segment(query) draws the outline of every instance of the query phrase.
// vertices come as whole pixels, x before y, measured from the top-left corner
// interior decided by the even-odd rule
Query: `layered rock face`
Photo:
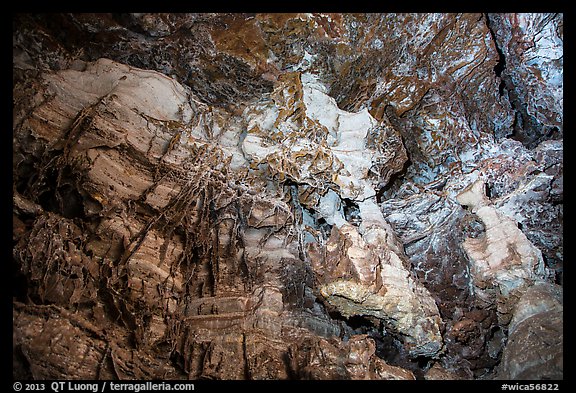
[[[39,14],[13,16],[13,341],[15,378],[62,379],[563,379],[563,233],[563,15],[557,14]]]

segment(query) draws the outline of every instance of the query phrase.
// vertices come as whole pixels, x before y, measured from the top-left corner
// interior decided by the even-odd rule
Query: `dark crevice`
[[[522,114],[519,112],[515,112],[513,122],[511,129],[511,132],[509,136],[513,139],[518,135],[519,135],[522,129],[523,120],[522,119]]]
[[[517,98],[514,92],[514,86],[510,78],[504,71],[507,67],[505,55],[500,46],[495,31],[494,23],[490,18],[489,14],[485,14],[486,24],[489,31],[498,55],[498,60],[493,69],[496,76],[500,81],[498,88],[499,97],[503,97],[507,92],[508,96],[508,99],[515,111],[512,128],[508,134],[503,136],[514,138],[513,139],[522,134],[522,124],[521,113],[517,108]]]
[[[12,266],[12,295],[15,300],[25,303],[27,299],[27,295],[29,286],[27,277],[21,272],[19,267],[20,265],[18,261],[13,261]]]
[[[506,60],[503,52],[499,45],[494,31],[491,25],[490,17],[486,13],[486,23],[498,54],[498,61],[493,69],[497,78],[500,78],[500,82],[498,88],[499,96],[501,97],[509,90],[505,78],[501,75],[506,68]]]
[[[387,332],[385,328],[383,331],[381,321],[375,318],[365,316],[357,315],[346,318],[336,310],[332,310],[328,312],[330,318],[341,323],[344,328],[344,341],[353,335],[365,334],[374,340],[376,347],[375,355],[382,359],[389,365],[403,368],[411,371],[417,379],[424,379],[424,375],[428,368],[430,363],[431,358],[423,357],[411,358],[405,348],[401,338]]]
[[[407,172],[409,167],[412,165],[412,161],[410,159],[410,154],[407,150],[407,159],[404,164],[402,169],[398,172],[393,173],[390,177],[389,182],[379,188],[376,193],[376,197],[377,203],[382,203],[388,198],[393,197],[394,192],[403,184],[405,176]],[[404,138],[402,138],[405,146]]]
[[[34,375],[33,375],[31,370],[32,368],[29,361],[27,357],[23,351],[22,344],[18,344],[13,346],[13,376],[15,380],[30,380],[34,379]]]
[[[495,75],[501,79],[498,89],[501,98],[507,93],[508,100],[514,112],[514,118],[512,127],[508,135],[496,135],[498,139],[502,137],[507,137],[520,142],[529,149],[534,149],[541,141],[552,139],[558,139],[562,137],[560,130],[556,127],[552,127],[548,130],[535,118],[528,112],[522,90],[517,88],[517,83],[520,81],[515,81],[514,77],[509,71],[505,73],[509,67],[514,68],[514,64],[510,65],[505,56],[497,36],[496,32],[499,28],[489,14],[486,14],[486,23],[494,43],[498,56],[498,61],[494,68]],[[514,62],[514,58],[510,61]]]
[[[282,361],[286,371],[289,380],[295,380],[299,379],[299,378],[298,374],[296,369],[295,371],[291,363],[292,357],[290,353],[291,352],[286,352],[282,354]]]
[[[546,139],[561,139],[562,137],[562,136],[558,127],[551,127],[547,133],[546,134]]]
[[[405,349],[401,341],[389,334],[382,334],[375,330],[367,334],[375,341],[376,347],[375,355],[380,358],[390,365],[404,368],[411,371],[414,375],[416,379],[424,379],[424,375],[431,359],[422,357],[411,359]]]
[[[492,186],[490,184],[486,183],[485,186],[485,193],[486,195],[489,199],[492,198]]]
[[[360,334],[371,334],[378,331],[379,326],[375,326],[374,319],[369,319],[369,317],[359,315],[355,315],[348,317],[343,316],[338,310],[332,308],[326,309],[326,305],[321,301],[319,302],[326,311],[326,313],[331,319],[340,323],[343,328],[343,336],[346,341],[350,336]]]
[[[345,219],[350,223],[354,225],[359,225],[361,221],[360,211],[358,205],[353,200],[346,198],[342,199],[343,204],[343,208]]]
[[[333,225],[328,224],[324,218],[320,217],[318,217],[316,223],[317,223],[317,227],[320,228],[321,232],[325,234],[327,236],[329,236],[332,230],[333,226]]]
[[[378,189],[376,195],[376,199],[377,203],[382,203],[384,199],[384,194],[387,189],[389,189],[389,185],[392,183],[388,183],[387,185],[382,187]]]
[[[560,268],[557,268],[555,272],[555,283],[563,287],[563,270],[560,266]]]
[[[358,315],[356,315],[348,318],[346,322],[352,329],[366,332],[374,327],[372,322],[367,319],[366,317]]]
[[[497,38],[492,26],[492,23],[488,14],[486,14],[486,23],[491,36],[498,54],[498,60],[497,64],[493,68],[495,73],[498,78],[502,78],[502,74],[502,73],[506,68],[506,60],[504,54],[502,50],[498,44]],[[504,94],[505,82],[503,78],[501,81],[499,87],[499,93],[501,97]]]
[[[42,207],[45,210],[60,214],[64,217],[70,219],[75,218],[86,219],[83,203],[83,199],[79,192],[69,183],[58,185],[58,180],[56,171],[50,171],[45,178],[47,189],[38,195],[38,202]]]
[[[503,79],[500,80],[499,89],[499,95],[501,98],[504,94],[505,88],[505,83]],[[495,70],[496,72],[496,69]]]
[[[527,147],[532,148],[537,144],[538,134],[535,130],[535,124],[527,118],[528,116],[526,109],[517,93],[514,83],[510,76],[505,71],[507,68],[507,61],[496,34],[497,26],[494,25],[494,22],[488,14],[486,14],[486,24],[489,31],[498,55],[498,61],[494,68],[495,76],[501,79],[498,88],[500,98],[506,93],[508,94],[508,99],[514,111],[514,118],[512,127],[509,134],[504,136],[519,141]]]

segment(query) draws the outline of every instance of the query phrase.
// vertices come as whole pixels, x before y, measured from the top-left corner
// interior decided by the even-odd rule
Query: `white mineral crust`
[[[255,163],[268,163],[277,171],[297,182],[317,186],[318,202],[314,209],[330,225],[334,225],[339,234],[335,240],[331,237],[327,244],[327,251],[338,253],[341,261],[330,258],[313,261],[313,268],[330,271],[341,262],[354,274],[355,278],[344,277],[347,273],[343,271],[327,275],[319,290],[323,297],[346,317],[354,315],[370,315],[384,320],[388,326],[402,335],[411,355],[436,355],[442,348],[439,311],[429,292],[410,273],[401,243],[397,239],[375,201],[375,185],[368,176],[378,153],[366,146],[369,132],[379,125],[366,109],[353,113],[339,109],[334,99],[325,93],[326,89],[312,75],[304,74],[295,82],[296,86],[288,84],[277,89],[279,100],[271,104],[248,109],[248,134],[241,145],[246,156]],[[342,206],[344,198],[354,201],[359,205],[361,224],[357,227],[346,221]],[[309,171],[315,167],[318,151],[328,160],[321,177]],[[297,113],[298,110],[304,110],[302,124],[313,124],[309,129],[299,128],[293,114],[286,119],[280,117],[282,113]],[[279,133],[285,136],[275,139],[271,138]],[[293,134],[299,135],[293,142],[290,138]],[[322,135],[319,140],[309,135]],[[300,90],[301,102],[297,98]]]
[[[467,238],[462,246],[470,259],[472,276],[475,286],[482,289],[490,285],[497,287],[502,295],[507,296],[512,291],[525,285],[529,285],[545,276],[544,264],[541,251],[530,242],[514,221],[492,206],[484,191],[484,184],[483,180],[478,180],[458,195],[457,199],[462,205],[467,206],[481,219],[485,227],[485,235],[479,238]]]

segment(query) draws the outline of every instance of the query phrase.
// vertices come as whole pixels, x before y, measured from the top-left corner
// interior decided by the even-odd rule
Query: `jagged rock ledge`
[[[13,376],[18,379],[559,379],[563,378],[563,236],[562,14],[15,14],[13,38],[13,280]]]

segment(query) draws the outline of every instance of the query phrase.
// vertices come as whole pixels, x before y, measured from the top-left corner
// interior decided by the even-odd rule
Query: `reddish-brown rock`
[[[352,14],[348,13],[244,14],[71,14],[15,14],[13,21],[13,372],[15,378],[62,379],[387,379],[562,378],[562,349],[563,221],[563,14]]]

